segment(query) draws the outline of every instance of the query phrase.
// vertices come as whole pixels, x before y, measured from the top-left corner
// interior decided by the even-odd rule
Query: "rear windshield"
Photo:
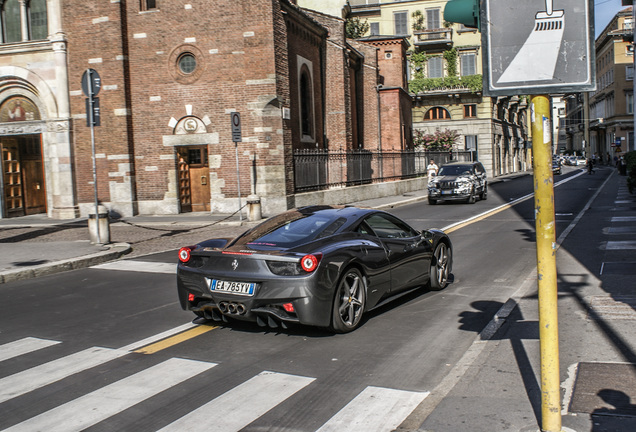
[[[296,213],[296,217],[288,215],[284,217],[279,216],[271,219],[263,224],[248,232],[243,236],[237,240],[236,244],[248,246],[250,249],[263,250],[289,249],[320,238],[329,236],[333,234],[346,222],[346,218],[334,218],[332,214],[324,214],[318,213],[307,215]]]
[[[462,175],[471,175],[471,166],[464,166],[458,165],[456,166],[444,166],[440,168],[439,173],[440,176],[447,175],[451,175],[455,176]]]

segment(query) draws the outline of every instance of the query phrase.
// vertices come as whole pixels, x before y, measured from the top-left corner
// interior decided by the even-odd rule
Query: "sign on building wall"
[[[593,8],[590,0],[528,0],[523,2],[504,0],[484,0],[481,12],[482,45],[484,49],[484,94],[490,96],[524,94],[549,94],[569,92],[590,91],[595,89]]]

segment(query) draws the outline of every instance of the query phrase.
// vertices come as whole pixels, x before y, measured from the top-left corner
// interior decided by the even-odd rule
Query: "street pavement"
[[[636,196],[627,191],[626,178],[613,171],[600,189],[589,192],[595,197],[557,241],[557,264],[559,299],[560,370],[563,431],[636,431],[636,283]],[[464,357],[400,427],[398,431],[536,431],[542,423],[541,405],[537,281],[534,273],[500,309],[487,328],[480,332]],[[112,220],[109,227],[111,243],[104,245],[90,244],[86,218],[68,221],[52,220],[42,215],[0,220],[0,291],[3,283],[94,265],[119,258],[141,256],[194,244],[204,238],[234,236],[259,222],[239,221],[238,215],[212,215],[208,213],[190,213],[170,216],[138,216]],[[416,191],[399,196],[387,197],[352,204],[385,209],[426,199],[426,191]],[[466,311],[466,320],[487,306],[476,301],[475,311]]]

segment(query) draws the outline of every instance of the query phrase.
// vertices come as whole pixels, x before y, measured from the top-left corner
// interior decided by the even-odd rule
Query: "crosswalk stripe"
[[[215,366],[217,364],[176,358],[172,358],[152,367],[55,408],[14,426],[4,431],[24,431],[71,432],[85,429],[151,397]]]
[[[70,355],[0,379],[0,403],[60,380],[74,374],[126,355],[129,351],[111,349],[98,347],[93,347]]]
[[[162,432],[179,432],[184,431],[195,432],[199,431],[214,432],[231,432],[240,430],[315,380],[314,378],[265,371],[220,396],[160,430]]]
[[[105,269],[123,271],[145,272],[152,273],[176,274],[177,264],[175,263],[150,262],[146,261],[123,260],[117,260],[93,266],[90,268],[97,269]]]
[[[61,343],[58,341],[49,340],[31,337],[27,337],[22,339],[5,344],[0,346],[0,362],[6,360],[48,347]]]
[[[430,392],[415,392],[375,387],[368,387],[322,426],[317,432],[339,431],[356,432],[381,432],[392,431],[428,396]]]

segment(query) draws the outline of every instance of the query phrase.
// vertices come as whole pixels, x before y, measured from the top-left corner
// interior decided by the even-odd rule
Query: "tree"
[[[345,24],[345,31],[348,38],[356,39],[364,36],[369,30],[369,25],[366,19],[363,23],[357,16],[353,18],[347,18]]]
[[[414,143],[417,148],[423,150],[441,151],[448,150],[452,150],[453,146],[461,135],[456,131],[447,129],[443,131],[437,130],[432,134],[427,134],[419,130],[414,130]]]

